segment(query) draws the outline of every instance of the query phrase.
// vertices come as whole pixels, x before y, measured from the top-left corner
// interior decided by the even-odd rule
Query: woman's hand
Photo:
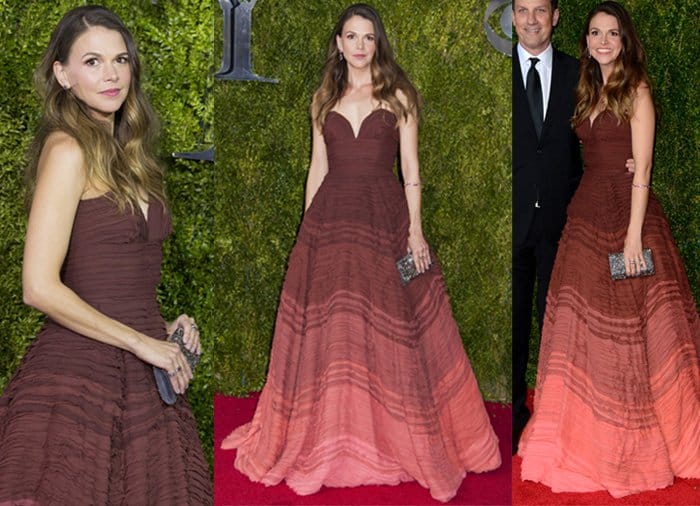
[[[170,377],[174,389],[177,394],[181,394],[185,392],[193,376],[186,359],[177,344],[166,341],[143,336],[133,351],[136,356],[145,362],[164,369]]]
[[[432,262],[430,255],[429,247],[423,236],[422,232],[409,233],[408,242],[408,250],[412,255],[417,271],[421,274],[428,270]]]
[[[199,330],[194,319],[185,314],[181,314],[172,322],[167,325],[167,331],[169,336],[179,327],[183,327],[183,342],[187,350],[192,353],[199,355],[201,354],[201,345],[199,337]],[[184,393],[193,377],[193,372],[190,370],[188,362],[185,368],[166,369],[170,377],[173,387],[177,393]],[[178,346],[178,354],[185,358]]]
[[[194,318],[190,317],[186,314],[182,314],[172,322],[167,325],[167,331],[170,336],[178,327],[182,327],[184,331],[183,337],[183,341],[187,350],[198,355],[201,355],[201,347],[199,329],[195,322]]]
[[[631,234],[629,231],[625,239],[623,253],[625,264],[626,275],[634,277],[639,275],[641,271],[646,270],[647,267],[644,261],[642,250],[642,243],[640,234]]]

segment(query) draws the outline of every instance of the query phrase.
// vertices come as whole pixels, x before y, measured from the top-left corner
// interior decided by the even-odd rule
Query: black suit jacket
[[[541,137],[538,141],[531,115],[520,69],[520,64],[517,48],[513,47],[512,64],[512,92],[513,114],[512,123],[513,169],[513,246],[518,246],[525,241],[535,213],[535,202],[539,202],[543,223],[544,239],[557,243],[566,220],[566,208],[578,184],[582,172],[581,168],[579,142],[570,126],[575,104],[574,92],[578,79],[578,61],[554,48],[552,66],[552,77],[549,100]]]

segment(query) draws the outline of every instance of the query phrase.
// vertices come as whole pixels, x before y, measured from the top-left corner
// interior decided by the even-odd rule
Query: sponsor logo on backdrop
[[[490,0],[486,9],[483,22],[487,39],[495,49],[508,56],[512,56],[512,1],[508,0]]]
[[[223,45],[221,66],[214,77],[221,80],[231,80],[254,81],[270,83],[279,83],[277,79],[259,76],[253,72],[251,54],[251,38],[252,12],[257,0],[244,1],[234,0],[218,0],[223,14]],[[206,161],[214,161],[214,147],[203,151],[193,152],[176,152],[171,155],[175,158]]]
[[[238,0],[218,0],[224,15],[222,65],[214,77],[218,79],[254,81],[273,83],[278,83],[277,79],[258,76],[252,71],[251,56],[251,36],[252,12],[257,0],[242,2]]]

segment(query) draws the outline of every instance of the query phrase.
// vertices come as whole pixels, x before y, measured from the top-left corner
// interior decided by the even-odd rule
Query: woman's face
[[[338,49],[348,63],[348,65],[359,69],[364,68],[371,64],[376,51],[376,46],[375,33],[373,23],[369,20],[360,16],[356,15],[348,19],[345,23],[342,30],[342,34],[336,37],[336,41]]]
[[[601,69],[612,68],[622,49],[622,41],[618,22],[616,17],[605,13],[600,12],[593,16],[590,22],[587,36],[586,37],[587,44],[591,57],[595,59],[601,67]]]
[[[96,119],[111,121],[115,112],[120,109],[128,94],[131,78],[131,69],[126,45],[120,32],[99,26],[89,28],[75,40],[70,50],[67,61],[63,64],[54,61],[54,73],[59,83],[86,104]]]

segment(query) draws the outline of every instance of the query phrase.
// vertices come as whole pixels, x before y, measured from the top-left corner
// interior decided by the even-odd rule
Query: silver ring
[[[192,323],[191,326],[192,329],[194,330],[198,330],[198,327],[196,323]]]

